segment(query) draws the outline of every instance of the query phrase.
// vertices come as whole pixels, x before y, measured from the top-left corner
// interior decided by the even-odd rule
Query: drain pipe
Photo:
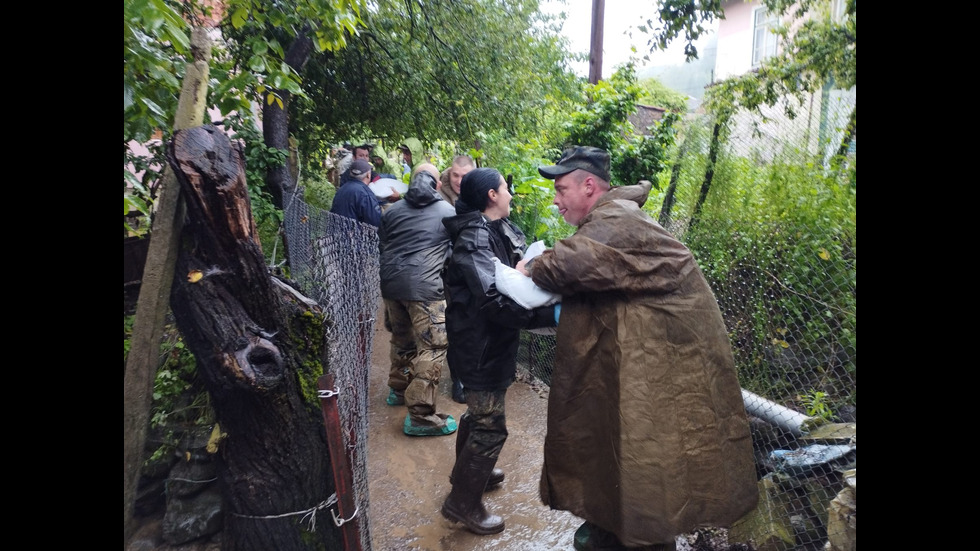
[[[815,419],[802,414],[773,402],[744,389],[741,389],[743,399],[746,410],[750,415],[760,418],[783,429],[797,436],[801,436],[804,432],[803,427]]]

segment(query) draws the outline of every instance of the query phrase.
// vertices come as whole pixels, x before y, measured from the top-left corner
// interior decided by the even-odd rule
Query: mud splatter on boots
[[[504,519],[488,512],[482,502],[482,496],[497,459],[476,455],[464,447],[458,457],[452,473],[453,486],[441,509],[442,515],[449,520],[462,523],[472,532],[479,535],[497,534],[505,529]]]

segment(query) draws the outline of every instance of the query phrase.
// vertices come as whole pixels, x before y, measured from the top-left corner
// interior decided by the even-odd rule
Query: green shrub
[[[726,153],[718,158],[709,194],[697,225],[684,232],[683,239],[694,253],[723,309],[743,387],[784,403],[794,403],[804,387],[819,393],[829,411],[839,411],[843,405],[856,405],[856,196],[851,173],[828,170],[806,153],[788,147],[768,162]],[[693,173],[679,187],[674,218],[689,216],[704,176]],[[693,148],[685,164],[697,164],[700,152]]]
[[[166,458],[176,447],[180,436],[187,427],[212,425],[215,421],[208,394],[200,380],[195,357],[185,346],[183,338],[171,320],[164,326],[164,332],[160,347],[160,363],[156,368],[151,405],[150,425],[163,439],[162,443],[146,461],[151,462]],[[130,341],[134,316],[124,316],[124,364],[130,348]]]
[[[304,201],[308,204],[316,207],[325,211],[329,211],[332,206],[332,202],[336,194],[336,189],[333,184],[329,181],[325,172],[321,170],[305,176],[302,184],[304,191]]]

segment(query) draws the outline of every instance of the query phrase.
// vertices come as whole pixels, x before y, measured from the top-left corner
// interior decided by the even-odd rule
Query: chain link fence
[[[325,309],[328,329],[326,369],[334,376],[337,389],[339,414],[344,429],[342,433],[353,477],[354,500],[362,549],[370,550],[370,506],[368,490],[367,447],[368,424],[367,397],[375,319],[380,305],[379,242],[376,228],[323,210],[303,201],[303,188],[299,187],[293,194],[286,194],[283,224],[290,268],[290,277],[307,296],[317,301]]]
[[[779,107],[769,110],[765,121],[744,111],[716,134],[715,121],[709,114],[689,121],[682,132],[669,181],[665,176],[658,196],[652,195],[645,208],[693,252],[715,294],[727,326],[745,403],[752,423],[761,503],[755,512],[728,531],[728,540],[767,550],[853,550],[856,515],[854,497],[856,475],[856,153],[854,135],[842,146],[842,138],[855,106],[855,93],[825,90],[805,104],[795,105],[798,115],[790,120]],[[555,337],[524,332],[518,362],[547,386],[553,376]]]

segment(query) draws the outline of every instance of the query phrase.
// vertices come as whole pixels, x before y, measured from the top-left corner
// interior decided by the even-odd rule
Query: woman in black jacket
[[[525,236],[519,228],[509,221],[511,194],[502,175],[493,168],[476,168],[463,177],[455,215],[442,219],[453,243],[453,253],[444,277],[447,298],[446,325],[449,340],[448,359],[464,387],[467,410],[459,420],[456,443],[457,458],[450,478],[452,490],[440,510],[447,519],[464,523],[472,532],[483,535],[498,533],[504,529],[504,522],[499,516],[488,513],[481,500],[485,488],[503,482],[504,474],[495,465],[507,436],[504,406],[506,391],[515,379],[520,330],[556,326],[555,305],[528,310],[499,292],[495,285],[493,257],[513,268],[523,256],[526,247]]]

